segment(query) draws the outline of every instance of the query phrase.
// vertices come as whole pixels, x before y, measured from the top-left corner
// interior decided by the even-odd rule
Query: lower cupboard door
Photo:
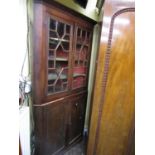
[[[45,113],[44,111],[45,117],[45,126],[44,130],[46,138],[45,139],[45,154],[43,155],[51,155],[56,153],[60,151],[64,148],[65,144],[65,117],[64,104],[63,102],[59,102],[57,103],[56,103],[49,105],[45,108]]]
[[[73,99],[70,103],[70,112],[69,127],[69,144],[70,144],[77,140],[82,136],[84,125],[84,118],[85,114],[86,102],[85,97],[81,96],[83,97],[78,97]]]

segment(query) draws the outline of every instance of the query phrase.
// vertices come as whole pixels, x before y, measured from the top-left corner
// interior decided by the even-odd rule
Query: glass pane
[[[49,32],[48,59],[48,67],[47,86],[47,93],[50,94],[66,91],[68,90],[68,70],[69,60],[70,44],[71,26],[65,23],[51,19],[50,18],[49,28]]]
[[[62,37],[64,33],[64,24],[59,22],[58,24],[57,31],[60,37]]]
[[[64,38],[64,39],[69,41],[70,40],[70,36],[69,35],[65,35]]]
[[[50,34],[49,34],[51,38],[58,38],[57,32],[53,31],[50,31]]]
[[[66,25],[66,33],[70,33],[70,26],[68,25]]]
[[[54,69],[50,71],[49,70],[48,79],[48,85],[50,89],[50,92],[48,93],[52,93],[60,91],[60,92],[62,91],[66,91],[68,87],[68,82],[67,80],[68,76],[67,78],[68,74],[67,76],[68,72],[68,69],[66,68],[56,68],[58,69]]]
[[[84,41],[86,37],[86,31],[83,30],[82,33],[82,40]]]
[[[50,68],[54,68],[54,61],[50,60],[48,62],[48,67]]]
[[[74,89],[75,89],[86,86],[86,79],[82,77],[78,77],[74,78],[74,79],[72,83],[73,90]]]
[[[81,29],[78,28],[77,36],[80,37],[81,35]]]
[[[48,91],[49,93],[53,93],[54,91],[54,86],[48,86]]]
[[[90,41],[88,38],[90,37],[90,31],[89,33],[86,29],[78,28],[77,31],[76,49],[74,55],[74,61],[73,76],[72,89],[76,89],[78,88],[85,87],[87,83],[86,81],[87,77],[88,62],[89,60],[88,61],[89,56],[88,58],[89,52],[89,46],[91,46]]]
[[[64,50],[69,50],[69,42],[62,42],[62,46]]]
[[[50,29],[51,29],[55,30],[56,28],[56,21],[52,19],[50,19]]]
[[[88,44],[90,40],[90,32],[87,32],[86,44],[87,43]]]
[[[90,32],[87,32],[87,38],[89,41],[90,36]]]
[[[76,46],[76,51],[80,51],[82,46],[81,44],[77,43]]]
[[[49,40],[49,47],[50,49],[54,49],[58,46],[56,45],[60,42],[58,40],[50,39]]]
[[[49,50],[49,58],[54,57],[54,52],[55,54],[54,50]]]
[[[54,83],[55,80],[58,76],[55,70],[56,69],[52,69],[48,71],[48,81],[52,82],[51,81]]]
[[[68,61],[63,61],[63,58],[62,61],[60,57],[59,60],[57,57],[56,66],[57,70],[64,68],[66,68],[68,65]]]

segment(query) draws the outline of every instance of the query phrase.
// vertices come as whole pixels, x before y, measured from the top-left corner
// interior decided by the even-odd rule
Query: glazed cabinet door
[[[84,120],[86,104],[86,95],[81,95],[83,96],[77,96],[73,99],[71,99],[70,106],[69,123],[69,134],[68,143],[70,144],[74,142],[75,141],[81,137],[79,136],[82,136],[84,124]]]
[[[46,3],[40,4],[35,3],[35,7],[34,18],[35,19],[34,26],[34,51],[33,60],[34,64],[33,68],[34,74],[33,80],[35,92],[35,100],[37,100],[37,104],[39,104],[60,98],[66,95],[69,95],[71,87],[71,63],[72,55],[73,35],[74,23],[70,20],[69,16],[65,14],[62,10],[60,10],[53,6]]]
[[[69,82],[70,64],[70,60],[72,44],[72,32],[73,26],[69,23],[61,19],[51,15],[49,13],[45,19],[47,22],[47,41],[47,78],[46,89],[47,95],[53,95],[53,94],[65,92],[69,90]]]
[[[77,25],[76,24],[75,33],[75,39],[73,55],[73,62],[72,67],[73,65],[72,83],[72,88],[73,90],[78,88],[82,88],[87,86],[88,76],[89,63],[91,47],[92,30],[88,29],[90,28],[85,28],[81,26]]]
[[[44,124],[45,148],[44,154],[47,155],[51,155],[62,150],[64,148],[65,144],[65,115],[66,117],[65,109],[65,105],[64,107],[65,102],[63,101],[64,102],[59,101],[61,102],[56,102],[47,106],[48,107],[44,108],[45,126]]]
[[[66,96],[78,92],[83,91],[87,89],[89,63],[91,52],[93,26],[93,24],[89,21],[80,18],[62,9],[61,9],[45,3],[41,4],[35,4],[34,21],[34,43],[33,66],[33,86],[35,91],[34,95],[34,99],[36,104],[40,104]]]

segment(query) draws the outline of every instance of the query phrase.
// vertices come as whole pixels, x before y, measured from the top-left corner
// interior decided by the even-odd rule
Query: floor
[[[85,141],[81,141],[81,142],[77,144],[67,151],[64,155],[85,155],[86,146]]]

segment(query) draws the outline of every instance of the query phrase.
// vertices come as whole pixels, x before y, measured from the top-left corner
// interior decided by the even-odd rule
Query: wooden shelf
[[[55,70],[55,68],[48,68],[48,70]]]
[[[69,40],[58,38],[49,37],[50,40],[52,40],[64,42],[69,42]]]
[[[58,76],[56,75],[58,74],[56,74],[50,73],[52,74],[48,74],[48,80],[56,80]],[[86,75],[87,74],[82,74],[74,73],[73,76],[74,78],[78,77],[82,77],[80,76],[85,77]],[[63,74],[59,76],[61,77],[60,78],[58,78],[62,80],[67,79],[67,75]]]
[[[65,58],[58,57],[54,60],[59,61],[69,61],[67,60],[69,59]]]
[[[81,77],[79,76],[85,77],[87,75],[85,74],[81,74],[75,73],[74,72],[73,77]]]
[[[49,74],[48,75],[48,80],[56,80],[58,77],[58,75],[53,73]],[[63,80],[67,79],[67,75],[65,74],[61,74],[59,78],[59,79]]]
[[[55,61],[68,61],[68,59],[66,58],[59,57],[53,58],[55,57],[49,57],[48,60]]]

